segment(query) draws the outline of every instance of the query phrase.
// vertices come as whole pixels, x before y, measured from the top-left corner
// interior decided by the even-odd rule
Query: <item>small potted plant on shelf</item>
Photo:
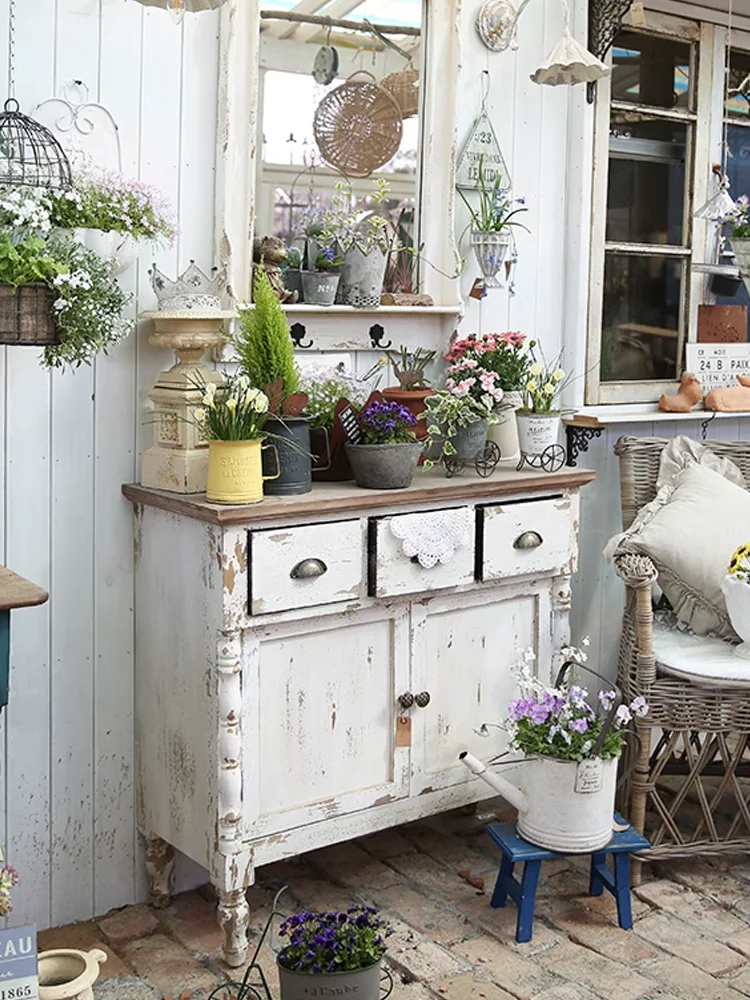
[[[74,231],[79,241],[102,257],[116,261],[115,270],[118,275],[133,265],[144,243],[170,243],[175,239],[176,229],[170,205],[157,189],[137,180],[127,178],[118,172],[88,166],[75,176],[73,188],[50,195],[52,225]]]
[[[587,656],[583,650],[570,647],[562,651],[566,660],[552,687],[533,677],[531,667],[536,657],[532,649],[527,650],[517,668],[520,697],[510,700],[507,719],[498,727],[506,730],[510,738],[510,748],[522,754],[522,790],[465,751],[460,756],[465,764],[519,810],[518,827],[520,835],[533,844],[562,853],[586,853],[603,848],[611,841],[618,760],[625,745],[625,728],[634,718],[644,718],[649,712],[643,696],[636,697],[630,705],[623,704],[619,690],[600,689],[594,708],[589,703],[587,689],[566,680],[571,667],[583,667]],[[485,723],[478,732],[488,736],[489,726]]]
[[[311,997],[352,995],[367,1000],[377,1000],[389,994],[381,992],[381,980],[391,978],[383,969],[383,959],[387,948],[386,939],[392,932],[373,907],[357,906],[342,912],[328,912],[316,913],[304,911],[293,914],[282,922],[279,933],[285,941],[277,957],[281,1000],[307,1000]]]
[[[321,464],[325,462],[328,450],[330,453],[330,468],[314,469],[312,475],[313,481],[345,481],[353,479],[353,473],[346,452],[346,436],[338,414],[349,404],[360,410],[369,396],[368,380],[369,374],[360,379],[341,363],[335,366],[316,365],[305,368],[302,373],[302,388],[308,399],[306,413],[310,421],[310,435],[313,460]]]
[[[540,346],[532,341],[529,351],[530,364],[528,370],[528,376],[523,392],[523,407],[517,411],[520,450],[524,455],[531,456],[542,454],[548,447],[557,443],[559,437],[561,424],[560,396],[571,379],[561,367],[562,351],[551,364],[547,362]]]
[[[416,440],[414,431],[416,419],[407,408],[395,402],[375,399],[366,406],[359,416],[361,439],[357,444],[347,443],[346,448],[357,485],[364,488],[377,489],[400,489],[410,487],[423,446]]]
[[[518,227],[526,229],[515,217],[526,211],[524,198],[513,200],[502,186],[503,180],[501,173],[497,172],[491,184],[487,180],[483,156],[480,156],[478,167],[478,189],[479,203],[475,210],[462,190],[457,188],[458,192],[468,209],[471,217],[471,242],[486,287],[492,288],[501,287],[497,275],[513,242],[513,230]]]
[[[257,503],[263,499],[263,483],[265,479],[279,477],[278,452],[273,444],[262,444],[268,433],[269,399],[263,391],[251,385],[250,379],[244,373],[231,376],[225,376],[223,386],[212,382],[197,382],[196,386],[202,393],[202,406],[195,411],[195,420],[203,436],[209,443],[209,454],[206,497],[209,502],[236,504]],[[263,476],[261,455],[263,450],[272,451],[276,468],[275,476]]]
[[[436,352],[419,347],[412,351],[402,345],[397,354],[390,352],[385,353],[391,365],[399,385],[388,387],[382,390],[383,399],[403,404],[417,418],[426,410],[425,400],[435,392],[429,385],[426,375],[426,369],[435,360]],[[427,432],[426,425],[422,422],[417,425],[416,434],[418,439],[424,438]]]
[[[479,335],[472,334],[465,338],[454,340],[445,358],[450,366],[466,359],[475,359],[478,364],[478,371],[492,373],[496,376],[493,385],[502,389],[502,398],[495,410],[495,420],[489,428],[489,438],[497,444],[503,459],[518,457],[519,443],[516,412],[523,404],[523,391],[528,381],[529,368],[532,362],[527,350],[525,336],[519,332],[504,332]]]
[[[375,190],[370,198],[374,204],[373,208],[368,207],[366,198],[353,204],[350,188],[342,182],[338,184],[331,211],[327,215],[326,228],[343,249],[342,260],[340,298],[344,304],[360,308],[377,308],[380,304],[388,253],[387,220],[377,212],[389,198],[389,186],[383,178],[377,178]]]
[[[301,275],[302,265],[302,254],[297,246],[291,246],[286,249],[286,257],[284,262],[280,265],[282,270],[285,288],[290,292],[297,292],[297,302],[303,302],[304,298]]]
[[[330,306],[334,304],[341,275],[334,270],[342,265],[342,258],[336,254],[333,246],[322,246],[318,251],[311,269],[302,271],[301,276],[304,302],[313,305]]]
[[[473,396],[459,385],[439,390],[426,399],[426,411],[422,416],[427,422],[427,435],[425,443],[425,459],[422,467],[428,471],[436,461],[451,458],[466,462],[473,462],[481,456],[486,446],[488,424],[493,408]]]
[[[309,492],[312,487],[311,472],[310,429],[309,420],[304,414],[308,399],[300,389],[300,376],[284,312],[264,270],[258,268],[255,273],[253,306],[239,310],[239,328],[232,340],[241,372],[247,375],[252,385],[263,390],[269,399],[270,415],[266,429],[275,437],[281,474],[268,483],[265,489],[268,495],[293,495]],[[264,456],[264,472],[270,476],[273,470],[268,457]]]

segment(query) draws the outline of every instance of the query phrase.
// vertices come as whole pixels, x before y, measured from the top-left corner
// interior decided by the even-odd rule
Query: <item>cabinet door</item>
[[[439,598],[412,607],[412,693],[428,692],[431,698],[425,708],[413,707],[412,795],[446,788],[472,779],[458,757],[464,749],[485,760],[507,749],[507,734],[494,726],[504,721],[509,700],[517,695],[517,680],[512,670],[524,649],[533,648],[542,664],[551,656],[549,591],[532,586],[525,590],[517,589],[511,594],[487,590],[459,597]],[[486,739],[475,733],[483,723],[493,724]]]
[[[243,805],[245,835],[248,839],[284,831],[409,795],[409,748],[396,746],[397,696],[407,688],[409,651],[408,608],[382,609],[249,631],[243,636],[243,707],[242,730]]]

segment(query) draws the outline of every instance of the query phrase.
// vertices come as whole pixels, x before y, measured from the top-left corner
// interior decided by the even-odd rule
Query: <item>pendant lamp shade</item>
[[[609,74],[609,67],[591,53],[566,31],[551,53],[540,65],[531,76],[531,80],[537,84],[550,86],[573,85],[580,83],[592,83]]]
[[[156,7],[168,10],[172,15],[176,23],[180,23],[185,12],[197,12],[216,9],[223,5],[227,0],[134,0],[145,6]]]

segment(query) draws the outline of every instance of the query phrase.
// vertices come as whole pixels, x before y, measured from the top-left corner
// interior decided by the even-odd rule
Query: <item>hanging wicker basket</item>
[[[402,117],[404,119],[417,115],[419,108],[419,71],[410,67],[385,77],[380,85],[392,96],[401,109]]]
[[[324,161],[348,177],[366,177],[391,159],[399,149],[402,136],[402,110],[394,98],[376,82],[371,73],[358,71],[324,97],[316,109],[313,125],[317,144]]]
[[[0,344],[9,345],[37,345],[42,346],[56,343],[58,339],[58,331],[51,308],[51,294],[48,286],[42,283],[37,283],[19,286],[16,290],[11,284],[0,283]]]

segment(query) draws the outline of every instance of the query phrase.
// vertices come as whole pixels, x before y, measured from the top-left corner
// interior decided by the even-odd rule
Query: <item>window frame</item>
[[[698,78],[691,82],[696,94],[695,112],[657,109],[619,101],[615,106],[645,113],[658,118],[683,120],[692,132],[686,155],[686,204],[692,207],[685,221],[688,235],[687,252],[680,246],[624,244],[606,241],[606,229],[611,99],[611,75],[598,83],[594,115],[592,201],[585,390],[585,405],[602,405],[655,402],[663,392],[674,391],[679,378],[666,380],[603,382],[600,377],[604,280],[606,253],[625,246],[633,256],[675,256],[685,261],[686,274],[681,293],[681,332],[678,347],[678,359],[684,350],[684,343],[695,341],[699,303],[706,300],[707,277],[691,270],[691,259],[706,260],[710,227],[693,215],[694,210],[708,199],[711,164],[720,158],[723,115],[723,72],[726,31],[710,23],[646,10],[642,23],[634,24],[631,17],[624,20],[623,28],[630,31],[666,37],[697,45]],[[612,63],[611,51],[607,60]]]

